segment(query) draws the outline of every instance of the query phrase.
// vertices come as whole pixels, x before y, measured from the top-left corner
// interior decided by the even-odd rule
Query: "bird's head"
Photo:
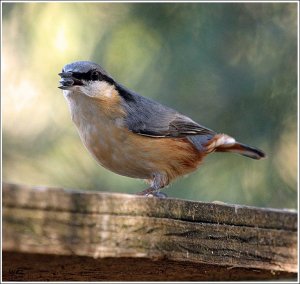
[[[64,94],[76,93],[80,93],[91,97],[95,97],[99,96],[99,92],[110,88],[114,85],[114,81],[110,75],[99,65],[95,63],[87,61],[78,61],[66,65],[63,67],[62,72],[58,74],[61,78],[59,88],[65,91]]]

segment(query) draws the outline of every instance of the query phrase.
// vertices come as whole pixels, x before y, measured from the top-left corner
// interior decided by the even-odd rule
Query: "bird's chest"
[[[83,124],[77,125],[78,130],[82,141],[91,154],[93,155],[100,164],[106,167],[111,168],[115,160],[117,160],[121,155],[123,146],[126,141],[126,135],[122,127],[118,124],[118,120],[113,121],[103,118],[98,121],[87,121]]]
[[[113,103],[114,97],[101,100],[101,104],[91,103],[90,99],[74,94],[70,96],[66,95],[67,100],[68,100],[73,121],[77,127],[79,134],[84,145],[97,161],[100,164],[106,168],[119,174],[134,177],[147,178],[149,175],[149,169],[144,169],[140,157],[135,157],[140,155],[144,151],[139,151],[142,143],[135,143],[137,135],[133,134],[126,126],[124,122],[124,113],[117,103]]]
[[[145,166],[142,162],[139,145],[134,144],[132,140],[135,135],[122,125],[122,119],[112,121],[103,119],[102,119],[101,123],[85,123],[82,125],[78,125],[78,128],[81,139],[85,146],[99,164],[112,171],[119,174],[132,177],[144,178],[148,178],[151,171],[147,167],[145,170]]]

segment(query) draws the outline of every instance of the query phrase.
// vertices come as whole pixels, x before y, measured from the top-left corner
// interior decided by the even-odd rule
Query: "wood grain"
[[[18,259],[23,259],[19,264],[24,266],[24,258],[30,263],[39,258],[46,260],[60,257],[62,261],[77,262],[81,259],[88,259],[83,263],[101,263],[101,270],[109,263],[114,263],[119,269],[121,262],[125,275],[130,263],[136,263],[130,269],[131,277],[111,278],[107,276],[106,280],[117,279],[121,280],[132,279],[155,280],[155,271],[147,278],[141,278],[142,271],[140,266],[143,262],[147,269],[153,270],[160,266],[164,269],[172,264],[179,267],[174,275],[174,280],[178,277],[183,276],[181,267],[185,266],[197,272],[187,274],[183,280],[206,280],[221,279],[232,280],[288,278],[296,277],[297,267],[297,215],[295,211],[231,205],[214,203],[194,202],[185,200],[148,198],[139,196],[43,187],[33,187],[3,183],[3,248],[6,256],[3,260],[5,277],[12,277],[9,269],[15,271],[18,267]],[[235,271],[236,278],[229,276],[223,271]],[[173,279],[162,275],[158,278],[162,281]],[[64,275],[56,276],[51,280],[59,279],[64,280]],[[199,271],[205,268],[210,272],[205,275]],[[43,277],[31,272],[39,281]],[[65,277],[70,277],[69,267],[65,273]],[[49,273],[54,269],[49,265],[47,269]],[[22,279],[28,279],[26,272]],[[78,279],[87,279],[78,276]],[[74,275],[72,280],[77,280]]]

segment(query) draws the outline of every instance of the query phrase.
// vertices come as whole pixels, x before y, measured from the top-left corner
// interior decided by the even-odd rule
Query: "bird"
[[[235,153],[258,160],[267,156],[262,150],[236,141],[233,137],[226,134],[216,132],[199,124],[187,116],[175,110],[149,98],[140,95],[128,89],[117,81],[98,64],[90,61],[77,61],[65,65],[60,74],[59,88],[63,90],[63,94],[68,103],[72,120],[76,126],[80,137],[85,147],[99,164],[105,168],[120,175],[145,180],[150,186],[135,194],[144,196],[167,197],[161,190],[166,187],[173,181],[178,178],[189,174],[196,170],[207,155],[214,152],[226,152]]]

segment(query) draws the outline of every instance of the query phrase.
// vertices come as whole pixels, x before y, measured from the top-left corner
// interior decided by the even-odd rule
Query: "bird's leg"
[[[136,193],[136,195],[149,196],[149,197],[151,196],[161,198],[165,198],[168,196],[164,193],[160,192],[160,190],[168,184],[168,179],[165,175],[159,174],[155,174],[154,173],[153,178],[151,181],[151,186],[148,188],[140,192]]]

